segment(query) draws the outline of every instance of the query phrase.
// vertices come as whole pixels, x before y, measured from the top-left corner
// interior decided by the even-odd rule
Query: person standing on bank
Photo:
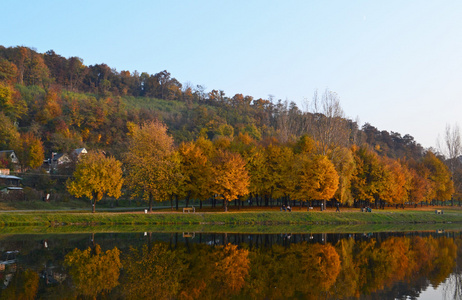
[[[339,206],[339,202],[337,202],[336,207],[337,205],[336,210],[336,212],[340,212]]]

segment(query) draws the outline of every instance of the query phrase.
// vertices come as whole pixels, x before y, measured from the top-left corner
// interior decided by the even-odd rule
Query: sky
[[[316,90],[321,93],[327,89],[336,92],[347,117],[359,121],[361,125],[367,122],[379,129],[412,135],[423,147],[435,147],[438,136],[443,138],[445,127],[458,125],[462,108],[462,1],[451,0],[437,1],[360,1],[257,0],[209,1],[203,0],[189,1],[47,0],[3,0],[0,22],[0,45],[7,47],[24,46],[34,48],[41,53],[51,50],[65,57],[79,56],[86,66],[105,63],[118,71],[127,70],[153,74],[166,70],[181,83],[204,86],[207,92],[213,89],[222,90],[230,97],[238,93],[268,100],[270,94],[276,99],[292,101],[305,111]]]

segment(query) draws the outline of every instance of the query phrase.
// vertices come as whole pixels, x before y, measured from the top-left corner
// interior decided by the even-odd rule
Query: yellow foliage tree
[[[178,151],[180,156],[180,168],[183,178],[181,188],[186,198],[186,206],[188,206],[189,200],[193,198],[201,200],[205,200],[210,195],[211,175],[211,164],[209,159],[200,147],[196,143],[188,142],[181,144]]]
[[[213,182],[211,186],[211,191],[224,200],[225,212],[228,210],[228,202],[236,199],[240,196],[243,196],[249,193],[248,189],[250,180],[248,173],[245,167],[245,162],[239,154],[226,151],[218,150],[212,159],[212,174]]]
[[[408,201],[408,190],[407,177],[410,176],[406,167],[402,165],[397,161],[392,159],[386,158],[382,158],[385,164],[386,172],[386,178],[384,181],[384,191],[382,194],[382,199],[390,203],[399,204],[403,204]]]
[[[121,167],[122,163],[113,157],[106,157],[103,153],[95,151],[90,151],[83,156],[78,163],[75,171],[73,175],[73,180],[69,179],[66,184],[69,193],[79,198],[83,196],[88,197],[92,202],[92,212],[95,213],[95,205],[97,201],[101,200],[104,195],[106,195],[117,198],[121,197],[121,189],[123,184],[122,171]]]
[[[352,205],[353,203],[353,197],[351,191],[351,181],[356,168],[356,166],[353,155],[350,149],[344,147],[340,148],[340,147],[333,150],[332,160],[335,166],[335,168],[339,176],[339,187],[335,194],[335,198],[341,203]]]
[[[125,157],[128,173],[127,180],[128,186],[133,192],[133,196],[139,196],[149,203],[149,211],[152,212],[152,206],[154,199],[157,201],[165,201],[175,192],[181,178],[179,169],[180,163],[180,158],[177,152],[174,151],[173,142],[173,138],[167,134],[167,126],[158,121],[152,121],[132,129],[128,151]]]
[[[297,181],[296,185],[297,187],[294,193],[294,198],[301,200],[330,200],[334,195],[338,188],[339,181],[339,177],[332,162],[324,155],[318,155],[311,157],[301,154],[296,161],[296,173]]]
[[[430,172],[429,176],[429,180],[433,183],[434,187],[433,198],[440,201],[450,200],[454,190],[453,182],[451,178],[451,174],[448,167],[429,150],[424,157],[423,162],[425,166]]]
[[[21,165],[23,170],[30,168],[35,168],[39,167],[43,164],[44,154],[44,150],[43,145],[40,139],[30,132],[21,135],[20,140],[15,149],[19,159]]]

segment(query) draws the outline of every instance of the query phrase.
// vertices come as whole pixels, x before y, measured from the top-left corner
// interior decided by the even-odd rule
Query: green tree
[[[69,193],[79,198],[83,196],[88,197],[92,202],[92,212],[95,213],[95,206],[97,201],[101,200],[104,195],[106,195],[117,198],[121,197],[121,190],[123,182],[121,165],[122,167],[122,163],[113,157],[106,157],[103,153],[95,151],[90,151],[83,156],[82,156],[76,167],[76,169],[73,175],[73,179],[69,179],[66,184]]]
[[[153,121],[138,127],[134,127],[130,137],[128,151],[125,157],[128,173],[127,180],[129,188],[132,190],[134,195],[141,197],[149,203],[149,211],[152,212],[152,206],[154,199],[157,201],[165,201],[172,195],[178,184],[174,182],[178,178],[179,168],[179,157],[174,148],[173,143],[173,139],[167,132],[167,126],[159,121]]]

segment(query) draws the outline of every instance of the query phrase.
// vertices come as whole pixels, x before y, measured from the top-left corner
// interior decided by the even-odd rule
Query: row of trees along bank
[[[239,207],[244,199],[261,206],[278,204],[299,205],[315,200],[327,201],[332,200],[349,206],[368,205],[382,206],[386,204],[403,205],[407,202],[415,203],[434,200],[450,200],[454,190],[448,167],[428,150],[421,160],[396,160],[380,156],[368,146],[334,147],[323,147],[322,143],[305,135],[293,142],[281,143],[274,138],[257,142],[247,134],[240,134],[233,138],[223,136],[212,141],[203,136],[194,141],[181,143],[177,148],[165,125],[158,121],[152,121],[139,126],[131,126],[129,134],[129,146],[121,162],[100,152],[90,151],[77,165],[74,178],[67,183],[68,191],[77,197],[85,196],[93,200],[93,212],[96,202],[106,194],[116,198],[120,197],[123,184],[132,197],[138,197],[148,201],[150,212],[154,201],[171,201],[185,198],[187,207],[192,198],[202,201],[213,198],[224,201],[224,210],[227,211],[229,201],[236,201]]]

